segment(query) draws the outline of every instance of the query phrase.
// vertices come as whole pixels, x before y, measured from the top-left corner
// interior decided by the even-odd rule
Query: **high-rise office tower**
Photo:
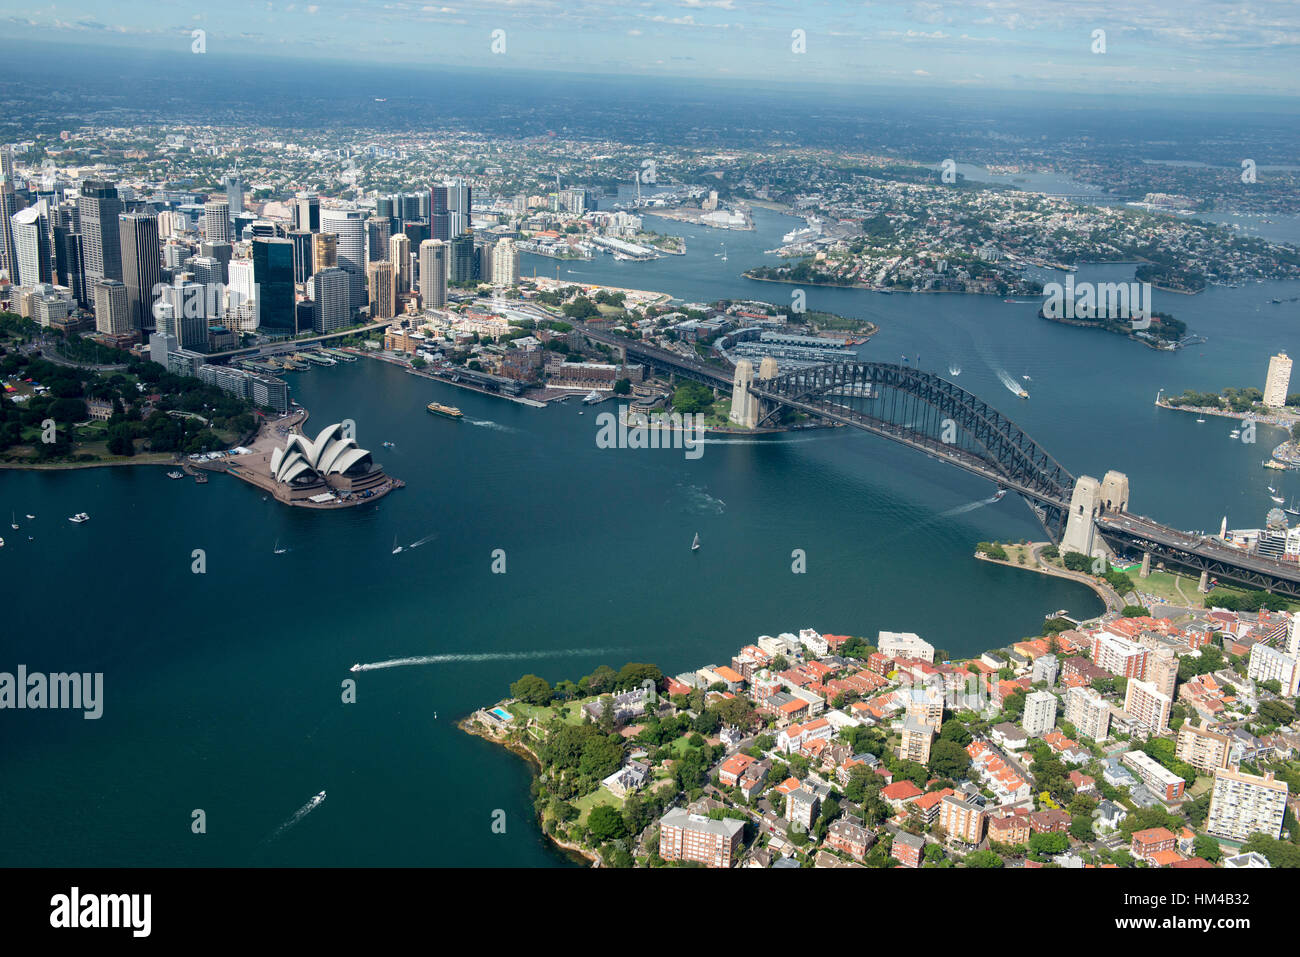
[[[17,199],[10,175],[0,173],[0,263],[6,270],[11,283],[17,284],[17,258],[11,220],[17,211]]]
[[[81,249],[81,235],[70,225],[54,226],[55,263],[57,283],[70,289],[77,302],[84,307],[88,307],[90,303],[85,283]]]
[[[443,186],[433,186],[431,190],[431,203],[430,234],[432,238],[444,241],[450,240],[453,235],[450,224],[449,187]]]
[[[447,295],[448,244],[439,240],[433,239],[422,242],[420,246],[419,275],[419,289],[425,308],[446,308]]]
[[[451,243],[448,277],[448,282],[467,282],[478,278],[475,269],[475,252],[473,235],[469,232],[464,232],[455,236]]]
[[[391,318],[395,315],[395,302],[394,271],[393,264],[385,260],[367,264],[367,272],[370,312],[371,320]]]
[[[292,225],[295,230],[311,232],[319,232],[321,224],[320,213],[320,200],[318,196],[310,195],[308,196],[295,198],[292,210]]]
[[[200,255],[205,256],[210,256],[219,260],[222,264],[223,281],[228,281],[229,275],[229,266],[233,257],[233,246],[229,243],[216,243],[202,242],[200,246]]]
[[[371,217],[366,222],[368,251],[367,258],[368,262],[387,260],[389,255],[388,242],[390,235],[390,222],[387,218]]]
[[[287,239],[258,237],[252,240],[252,257],[259,309],[259,328],[265,331],[279,331],[291,334],[295,333],[295,313],[293,243]]]
[[[360,308],[367,300],[365,284],[365,251],[366,245],[365,224],[360,211],[327,209],[321,213],[322,228],[338,235],[338,267],[347,271],[350,281],[349,304],[352,309]]]
[[[399,233],[390,237],[388,259],[394,264],[394,282],[398,295],[410,291],[411,287],[411,247],[409,238],[404,233]]]
[[[338,244],[338,235],[331,232],[315,233],[313,244],[314,254],[313,258],[314,264],[313,272],[323,269],[337,266]]]
[[[338,267],[327,267],[317,271],[309,280],[309,289],[315,306],[314,313],[315,330],[319,332],[328,332],[347,327],[350,317],[350,276],[346,271]]]
[[[223,267],[221,261],[213,257],[198,256],[190,259],[190,268],[194,276],[194,281],[207,286],[218,285],[223,282]]]
[[[122,203],[115,186],[109,182],[89,180],[83,183],[78,205],[82,236],[82,250],[86,282],[93,287],[101,278],[123,279],[123,271],[119,233],[119,216],[122,212]]]
[[[497,242],[492,254],[492,281],[495,286],[509,288],[518,285],[519,271],[519,252],[513,240],[509,238],[503,238]]]
[[[13,151],[10,145],[0,146],[0,174],[7,178],[11,183],[14,182],[15,174],[13,156]]]
[[[232,227],[229,202],[223,200],[205,202],[204,213],[204,237],[207,242],[216,243],[232,243]]]
[[[1264,405],[1271,408],[1281,408],[1285,406],[1291,373],[1292,361],[1285,352],[1281,352],[1270,358],[1267,376],[1262,400]]]
[[[49,239],[48,209],[44,199],[14,214],[10,219],[17,269],[11,271],[11,282],[25,286],[30,286],[53,281]]]
[[[226,176],[224,183],[230,214],[236,216],[244,213],[244,191],[243,182],[237,173]]]
[[[97,332],[112,335],[124,335],[133,331],[133,327],[126,286],[118,279],[99,280],[94,286],[94,308]]]
[[[119,227],[123,281],[127,287],[130,309],[135,327],[147,336],[156,327],[152,311],[154,286],[161,283],[161,252],[156,213],[148,212],[135,212],[119,215]]]
[[[303,229],[294,229],[288,235],[289,240],[293,243],[294,277],[295,283],[304,284],[314,271],[313,234]]]
[[[226,315],[227,321],[242,331],[252,331],[257,328],[259,319],[258,311],[259,305],[253,263],[251,259],[233,260],[228,266],[229,282],[227,288],[227,304]]]
[[[403,222],[402,231],[407,237],[413,250],[418,250],[421,243],[425,240],[432,238],[428,224],[416,222]]]
[[[431,204],[431,236],[436,239],[449,240],[470,229],[471,223],[470,215],[472,198],[470,186],[455,184],[433,187],[430,192]]]
[[[427,219],[427,212],[423,211],[420,195],[412,193],[403,195],[401,199],[401,218],[405,221],[416,221]]]

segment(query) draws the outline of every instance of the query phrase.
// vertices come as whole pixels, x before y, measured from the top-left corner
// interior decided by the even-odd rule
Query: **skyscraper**
[[[238,174],[231,174],[226,177],[224,183],[229,210],[232,217],[244,213],[244,206],[243,202],[244,190],[242,181]]]
[[[411,275],[412,271],[409,238],[402,232],[389,237],[389,259],[394,265],[394,283],[398,294],[410,291],[411,287]]]
[[[371,217],[366,222],[368,250],[368,261],[372,262],[389,259],[388,241],[390,236],[391,225],[389,219],[378,217]]]
[[[503,288],[508,288],[518,285],[519,271],[519,251],[512,239],[504,238],[497,242],[492,254],[492,281],[494,285]]]
[[[133,331],[127,289],[120,280],[109,279],[96,282],[94,289],[94,308],[97,332],[112,335],[124,335]]]
[[[293,334],[295,329],[294,262],[294,244],[288,239],[258,237],[252,240],[252,257],[257,296],[259,300],[259,328],[265,331]]]
[[[155,324],[152,308],[154,286],[161,283],[161,252],[156,213],[151,212],[135,212],[119,215],[119,228],[123,281],[127,287],[130,311],[135,328],[141,330],[145,337],[154,330]]]
[[[310,195],[295,198],[292,210],[292,225],[294,229],[310,232],[319,232],[321,227],[320,208],[320,200],[318,196]]]
[[[385,260],[368,264],[367,271],[370,311],[371,320],[391,318],[395,315],[394,264]]]
[[[56,272],[57,282],[71,290],[75,299],[83,306],[89,306],[90,302],[84,277],[81,246],[81,235],[69,225],[59,225],[54,227],[54,237]]]
[[[419,289],[425,308],[445,308],[447,292],[448,245],[440,240],[432,239],[423,241],[420,246],[419,275]]]
[[[232,233],[230,211],[230,207],[227,201],[223,200],[206,202],[204,209],[204,237],[207,242],[216,243],[232,243]]]
[[[11,216],[12,240],[16,257],[16,270],[11,270],[11,282],[25,286],[52,282],[53,276],[50,255],[48,213],[46,202],[42,200]]]
[[[100,280],[106,278],[123,279],[118,217],[122,212],[122,204],[115,186],[109,182],[88,180],[83,183],[78,208],[82,234],[82,250],[86,281],[92,287]]]
[[[309,286],[315,306],[314,317],[316,332],[328,332],[347,327],[350,317],[350,277],[346,271],[338,267],[328,267],[317,271],[312,277]]]
[[[322,228],[338,235],[338,266],[349,275],[349,309],[359,309],[367,300],[365,284],[365,259],[366,237],[365,223],[359,211],[327,209],[321,213]]]
[[[313,261],[314,265],[313,272],[326,268],[337,266],[338,235],[332,232],[323,232],[314,235],[313,246]]]
[[[472,187],[456,184],[432,187],[430,191],[431,207],[430,225],[432,238],[447,241],[468,230],[471,224]]]
[[[293,243],[294,251],[294,282],[300,284],[304,284],[314,271],[313,234],[303,229],[294,229],[288,235],[289,240]]]
[[[1270,358],[1265,387],[1263,391],[1263,405],[1272,408],[1281,408],[1285,406],[1291,373],[1292,361],[1283,351]]]
[[[17,211],[17,199],[10,174],[0,173],[0,262],[6,270],[11,283],[17,284],[17,258],[11,220]]]
[[[448,272],[448,282],[467,282],[476,279],[474,240],[471,232],[464,232],[455,236],[450,245],[450,256]]]

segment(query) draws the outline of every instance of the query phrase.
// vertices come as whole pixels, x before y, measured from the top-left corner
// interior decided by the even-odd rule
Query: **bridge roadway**
[[[1118,544],[1150,554],[1155,558],[1242,584],[1300,599],[1300,564],[1280,561],[1248,552],[1223,542],[1216,537],[1196,535],[1167,527],[1149,518],[1128,513],[1103,512],[1096,523],[1101,535],[1114,547]]]
[[[1162,561],[1300,600],[1300,564],[1283,562],[1248,553],[1209,536],[1198,536],[1165,526],[1151,519],[1128,513],[1103,512],[1097,521],[1098,532],[1118,551],[1139,550]],[[750,391],[765,401],[779,403],[816,417],[858,428],[917,450],[934,459],[954,465],[1022,496],[1058,543],[1070,502],[1019,482],[972,453],[836,403],[800,400],[767,391],[756,383]],[[719,368],[675,352],[603,332],[596,333],[584,328],[584,333],[596,341],[627,350],[627,354],[654,366],[682,374],[707,384],[730,387],[733,377]]]

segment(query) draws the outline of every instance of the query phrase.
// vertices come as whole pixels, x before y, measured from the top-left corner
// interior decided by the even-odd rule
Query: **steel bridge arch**
[[[874,424],[887,438],[908,430],[897,422],[826,400],[828,395],[861,395],[868,386],[872,396],[879,397],[885,388],[911,396],[931,407],[943,419],[951,419],[979,448],[975,454],[987,469],[1003,477],[1021,493],[1037,499],[1046,506],[1068,506],[1076,479],[1014,422],[978,397],[959,386],[932,373],[902,365],[876,362],[847,362],[807,367],[755,382],[752,391],[765,400],[802,407],[816,415],[818,407],[861,424]],[[966,467],[958,451],[922,432],[913,432],[910,443]]]

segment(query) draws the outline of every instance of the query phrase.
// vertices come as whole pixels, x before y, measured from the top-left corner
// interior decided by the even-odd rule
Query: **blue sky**
[[[915,89],[988,88],[1133,93],[1210,92],[1291,96],[1300,92],[1300,4],[1292,0],[1161,0],[957,0],[908,2],[839,0],[485,0],[235,0],[218,4],[137,0],[108,4],[74,0],[4,11],[8,41],[38,40],[191,53],[191,30],[205,29],[207,52],[488,69],[498,66],[578,72],[873,85],[906,84]],[[492,53],[492,31],[504,30],[505,53]],[[1105,30],[1106,53],[1092,53],[1096,30]],[[804,31],[806,53],[792,52],[794,30]]]

